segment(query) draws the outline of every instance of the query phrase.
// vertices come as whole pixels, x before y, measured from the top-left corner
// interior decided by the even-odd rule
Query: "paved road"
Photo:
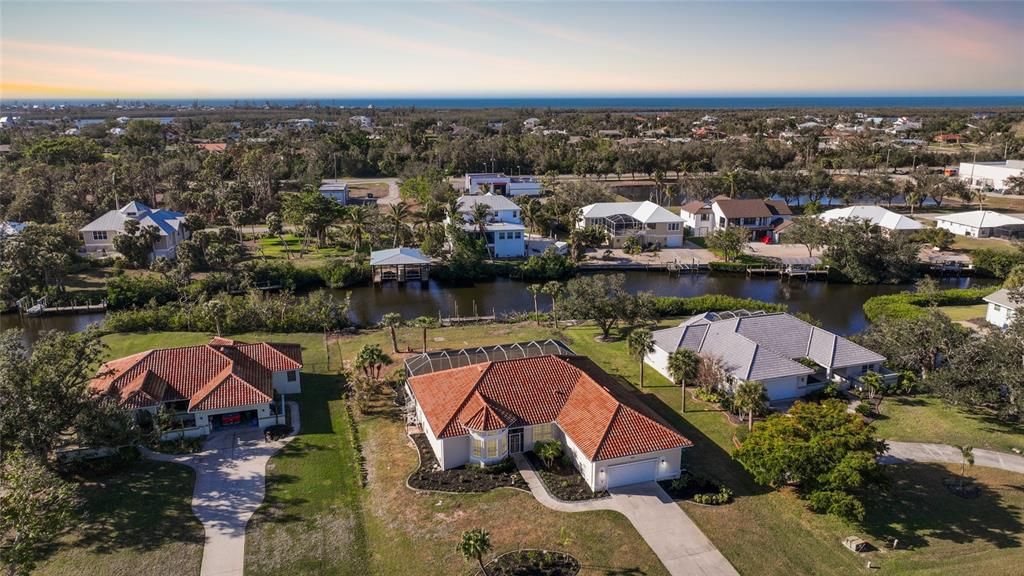
[[[249,428],[232,431],[221,431],[211,435],[204,445],[201,453],[185,456],[175,456],[151,453],[146,455],[151,459],[178,463],[192,467],[197,472],[192,505],[194,514],[201,520],[205,530],[205,543],[200,576],[242,576],[244,569],[245,533],[248,521],[261,504],[265,494],[265,479],[266,465],[271,456],[291,440],[298,431],[300,423],[298,405],[290,401],[288,405],[292,419],[293,434],[278,441],[265,442],[261,430]]]
[[[655,553],[672,576],[738,576],[737,571],[684,512],[681,507],[668,496],[656,482],[650,482],[612,489],[610,498],[577,502],[567,502],[555,499],[549,494],[529,462],[521,455],[516,454],[514,460],[536,499],[546,507],[563,512],[574,512],[598,510],[614,510],[626,516]]]
[[[960,449],[954,446],[938,444],[887,441],[888,449],[887,453],[878,460],[883,464],[894,464],[912,462],[938,462],[956,464],[960,464],[962,459]],[[973,452],[976,466],[989,467],[1024,474],[1024,456],[975,448]]]

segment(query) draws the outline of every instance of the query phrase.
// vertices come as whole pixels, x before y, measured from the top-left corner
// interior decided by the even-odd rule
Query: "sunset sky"
[[[0,11],[0,96],[4,98],[213,98],[278,97],[610,95],[1024,94],[1024,2],[728,2],[706,3],[674,2],[313,2],[66,2],[1,0]]]

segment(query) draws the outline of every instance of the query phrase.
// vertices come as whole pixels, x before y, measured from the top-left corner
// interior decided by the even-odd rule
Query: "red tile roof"
[[[165,402],[189,400],[189,411],[219,409],[270,402],[273,398],[272,376],[274,372],[302,369],[301,347],[293,344],[245,343],[217,337],[208,344],[167,349],[155,349],[105,363],[89,386],[95,391],[119,397],[122,407],[134,409],[155,406]]]
[[[608,459],[691,445],[690,441],[678,434],[645,405],[623,391],[618,383],[586,357],[550,355],[483,363],[411,377],[409,385],[423,412],[431,429],[438,438],[455,437],[468,434],[468,430],[494,430],[509,427],[555,422],[591,461]]]

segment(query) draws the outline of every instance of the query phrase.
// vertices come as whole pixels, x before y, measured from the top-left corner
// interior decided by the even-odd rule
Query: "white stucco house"
[[[520,258],[526,256],[525,227],[522,222],[520,207],[506,197],[490,194],[460,197],[457,202],[459,214],[462,218],[461,226],[463,230],[472,235],[480,235],[480,225],[474,221],[472,215],[476,205],[482,204],[487,206],[491,212],[486,223],[484,223],[487,249],[493,258]],[[450,217],[446,217],[446,227],[450,222]]]
[[[937,227],[946,229],[955,234],[979,238],[998,237],[1011,238],[1024,236],[1024,219],[996,212],[984,210],[941,215],[935,218]]]
[[[912,233],[922,229],[924,225],[913,219],[886,209],[880,206],[868,205],[857,205],[827,210],[818,216],[822,221],[827,222],[846,219],[857,219],[865,221],[884,230],[886,234],[905,233]]]
[[[1024,175],[1024,160],[1007,160],[994,162],[961,162],[959,166],[958,175],[967,185],[973,189],[991,190],[997,192],[1004,192],[1008,186],[1006,180],[1011,177]]]
[[[412,371],[406,387],[416,417],[442,469],[497,463],[513,454],[532,450],[536,441],[557,439],[591,489],[597,491],[630,484],[679,477],[682,449],[693,444],[683,437],[590,360],[564,349],[560,353],[496,359],[481,358],[478,350],[448,352],[446,357],[435,356],[426,363],[438,369]],[[472,359],[449,369],[447,359],[464,356]]]
[[[630,237],[636,236],[645,244],[650,244],[669,248],[682,247],[685,233],[685,222],[682,217],[659,205],[649,201],[641,202],[616,202],[594,203],[581,208],[576,228],[595,227],[607,232],[610,248],[621,248]]]
[[[743,228],[749,232],[751,240],[758,241],[772,235],[775,229],[792,218],[792,211],[785,201],[777,200],[716,198],[711,205],[713,217],[713,224],[712,231],[734,227]]]
[[[735,312],[707,313],[689,318],[678,326],[654,332],[654,351],[645,357],[644,362],[671,380],[668,368],[669,355],[679,349],[686,348],[700,355],[719,358],[724,364],[734,386],[743,381],[756,380],[762,382],[770,401],[799,398],[834,381],[842,387],[854,384],[864,374],[871,371],[886,375],[883,367],[884,357],[844,338],[785,313]]]
[[[152,259],[163,257],[171,259],[175,258],[177,246],[192,235],[184,225],[185,215],[179,212],[152,208],[138,201],[132,201],[117,210],[111,210],[83,227],[79,230],[83,243],[83,250],[86,255],[103,257],[117,254],[114,244],[114,238],[119,234],[124,233],[124,223],[130,219],[138,221],[141,227],[155,227],[159,233],[159,238],[153,246]]]
[[[491,193],[497,195],[513,197],[522,196],[540,196],[542,192],[542,184],[541,179],[533,176],[509,176],[502,173],[467,173],[464,177],[464,186],[465,194],[472,195]]]
[[[690,231],[691,235],[697,237],[707,237],[715,228],[716,219],[711,204],[703,201],[696,200],[680,206],[680,217],[683,218],[685,225]]]
[[[220,428],[234,426],[250,426],[262,428],[285,422],[284,395],[301,393],[302,352],[299,344],[247,343],[218,337],[203,345],[151,350],[110,361],[102,365],[89,386],[94,392],[113,397],[123,409],[131,411],[138,417],[144,412],[154,415],[162,408],[172,411],[177,428],[165,435],[165,439],[202,436]]]
[[[1012,323],[1017,315],[1020,308],[1024,307],[1024,304],[1012,301],[1010,297],[1009,290],[1004,288],[986,296],[984,300],[987,304],[986,321],[1000,328],[1005,329]]]

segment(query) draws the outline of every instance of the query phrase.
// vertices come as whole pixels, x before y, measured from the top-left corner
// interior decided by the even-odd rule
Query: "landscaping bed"
[[[678,479],[658,481],[662,488],[675,500],[689,500],[699,504],[714,506],[727,504],[732,501],[733,494],[731,489],[713,480],[700,476],[693,475],[684,471]]]
[[[587,484],[581,474],[571,465],[567,465],[559,459],[554,461],[553,466],[548,467],[532,451],[524,454],[529,460],[541,479],[550,494],[556,498],[566,501],[577,501],[601,498],[609,496],[607,491],[594,492]]]
[[[528,490],[528,486],[510,458],[498,464],[484,467],[476,466],[468,466],[442,471],[424,434],[412,434],[411,437],[419,453],[421,467],[408,478],[408,485],[414,489],[445,492],[474,493],[486,492],[500,487],[510,487]]]
[[[573,576],[579,573],[581,565],[577,559],[567,553],[544,550],[517,550],[502,555],[488,563],[486,568],[488,576]]]

